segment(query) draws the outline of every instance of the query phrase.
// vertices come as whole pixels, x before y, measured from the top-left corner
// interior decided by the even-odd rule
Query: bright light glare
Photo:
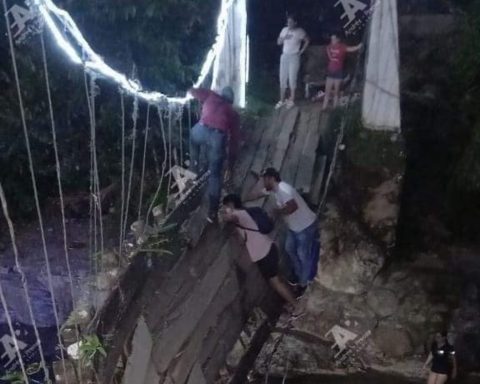
[[[109,79],[119,85],[124,91],[149,103],[154,104],[169,103],[184,104],[193,98],[188,93],[183,97],[169,97],[159,92],[149,92],[142,90],[141,86],[124,75],[116,71],[105,63],[102,59],[91,47],[85,39],[72,18],[68,12],[57,7],[52,0],[34,0],[34,4],[38,7],[40,14],[49,30],[52,34],[57,44],[70,59],[74,64],[83,64],[85,68],[94,73],[100,77]],[[199,77],[193,87],[201,86],[210,72],[215,61],[222,49],[227,29],[228,17],[229,11],[233,4],[234,0],[222,0],[221,8],[217,21],[217,34],[215,42],[208,53],[205,61],[202,66]],[[214,70],[213,77],[213,83],[215,83],[218,72]],[[73,46],[69,39],[73,40]]]

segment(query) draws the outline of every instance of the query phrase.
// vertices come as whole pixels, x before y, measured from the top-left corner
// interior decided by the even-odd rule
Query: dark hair
[[[298,18],[295,14],[291,13],[287,13],[287,20],[290,19],[291,19],[296,23],[298,24]]]
[[[281,182],[281,178],[279,173],[275,168],[269,167],[264,170],[261,175],[263,177],[271,177],[275,179],[275,181],[280,182]]]
[[[230,194],[226,196],[225,196],[223,200],[223,203],[224,205],[229,204],[234,204],[232,205],[236,208],[234,209],[241,209],[243,208],[243,204],[240,197],[236,194]]]

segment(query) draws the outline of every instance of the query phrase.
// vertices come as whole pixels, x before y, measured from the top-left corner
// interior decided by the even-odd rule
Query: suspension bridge
[[[49,0],[31,0],[26,9],[3,1],[9,45],[38,223],[32,227],[33,237],[18,235],[9,213],[8,200],[0,183],[0,198],[12,246],[10,254],[15,283],[25,303],[21,321],[10,315],[13,295],[8,293],[7,280],[0,282],[0,297],[8,329],[8,371],[18,374],[25,383],[53,379],[52,366],[56,382],[191,383],[212,383],[254,309],[260,307],[272,323],[280,316],[280,306],[256,271],[242,256],[242,250],[226,230],[220,227],[206,227],[205,205],[202,199],[207,174],[188,189],[186,184],[185,161],[188,157],[188,132],[195,117],[190,106],[191,96],[168,96],[160,92],[145,90],[138,82],[114,70],[90,46],[69,14]],[[232,184],[226,189],[244,194],[256,186],[256,175],[267,165],[279,169],[284,178],[317,205],[324,199],[331,175],[341,138],[329,130],[329,113],[321,113],[320,106],[307,103],[290,109],[282,109],[254,124],[243,126],[244,141]],[[58,148],[54,102],[49,77],[48,54],[44,38],[54,38],[59,50],[84,72],[84,84],[89,115],[90,137],[90,190],[73,202],[65,196],[62,187],[62,166]],[[38,196],[38,172],[29,142],[29,128],[16,56],[16,45],[26,36],[40,40],[43,75],[55,157],[60,220],[52,221],[44,217],[44,209]],[[236,90],[238,106],[245,106],[245,87],[248,77],[248,39],[246,35],[246,0],[222,0],[218,19],[216,39],[200,71],[196,86],[205,85],[209,78],[214,90],[230,83]],[[119,88],[121,123],[121,181],[107,188],[99,174],[97,135],[98,90],[106,80]],[[158,179],[152,198],[146,199],[146,160],[153,135],[161,142],[161,161],[156,158]],[[54,330],[47,335],[47,325],[38,318],[41,311],[32,292],[38,283],[47,294],[42,302],[54,322]],[[105,214],[108,195],[120,193],[120,217]],[[69,220],[66,214],[69,204],[88,207],[87,219]],[[72,361],[85,355],[85,348],[90,348],[93,358],[87,370],[78,370]],[[20,323],[30,323],[28,341],[19,334]],[[155,205],[164,190],[169,195],[164,205]],[[132,119],[130,130],[126,104],[131,102]],[[145,128],[139,126],[140,114],[144,111]],[[138,179],[134,174],[138,161],[142,168]],[[61,241],[53,240],[51,232],[61,233]],[[261,207],[272,203],[264,200],[252,203]],[[62,308],[62,302],[70,302],[74,309]],[[41,278],[33,277],[35,269],[43,271]],[[70,232],[88,234],[71,239]],[[69,278],[62,284],[59,274]],[[32,257],[26,259],[28,244]],[[281,228],[275,236],[283,237]]]

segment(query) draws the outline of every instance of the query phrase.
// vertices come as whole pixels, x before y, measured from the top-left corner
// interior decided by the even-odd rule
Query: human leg
[[[277,276],[270,278],[269,281],[270,286],[274,289],[276,293],[286,301],[286,302],[294,307],[298,304],[289,288],[286,285],[286,284],[281,281],[278,275]]]
[[[427,381],[427,384],[437,384],[437,373],[430,371]]]
[[[299,280],[300,285],[305,286],[313,279],[311,277],[315,268],[314,263],[316,259],[314,253],[313,253],[316,247],[315,241],[318,235],[318,230],[316,221],[314,223],[302,231],[296,234],[296,252],[300,267]]]
[[[333,86],[334,102],[334,108],[338,107],[339,101],[339,97],[340,89],[342,81],[341,79],[335,79],[334,82]]]
[[[279,80],[280,82],[280,97],[279,102],[276,106],[281,106],[285,100],[286,95],[286,91],[288,83],[288,59],[286,55],[282,54],[280,60]]]
[[[289,85],[291,92],[290,96],[290,100],[293,104],[295,102],[295,98],[298,78],[298,74],[300,67],[301,59],[300,61],[300,56],[299,54],[297,55],[290,55],[289,62],[288,74],[289,80]]]
[[[444,374],[437,374],[436,384],[444,384],[446,383],[448,379],[448,375]]]
[[[317,275],[318,271],[318,268],[320,260],[320,234],[318,229],[318,225],[317,224],[317,229],[314,234],[314,238],[312,244],[312,252],[311,250],[312,259],[311,272],[309,276],[309,281],[313,281]]]
[[[226,135],[222,132],[213,129],[209,129],[208,136],[208,156],[209,170],[210,172],[208,184],[209,208],[209,217],[216,215],[219,207],[223,180],[222,169],[223,171],[223,165],[225,158]]]
[[[201,149],[202,145],[206,144],[207,140],[206,139],[207,133],[206,131],[207,127],[200,123],[198,123],[191,129],[190,140],[190,167],[189,165],[190,170],[198,175],[200,171],[200,167]]]
[[[333,83],[333,79],[332,79],[329,77],[328,76],[326,80],[325,93],[323,107],[324,111],[328,106],[328,104],[330,99],[332,95]]]
[[[294,231],[288,230],[285,242],[285,250],[287,254],[288,258],[289,264],[292,267],[296,282],[300,281],[301,270],[301,266],[298,259],[297,254],[297,246],[296,235]]]
[[[285,301],[293,306],[297,303],[292,293],[289,289],[281,280],[278,275],[279,269],[279,261],[278,250],[277,245],[273,244],[268,254],[263,258],[256,262],[262,276],[268,281],[270,285]]]

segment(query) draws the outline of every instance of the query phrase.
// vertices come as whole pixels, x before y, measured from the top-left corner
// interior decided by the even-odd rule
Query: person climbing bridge
[[[285,105],[289,108],[294,107],[298,75],[301,62],[301,56],[308,47],[310,43],[309,38],[305,30],[299,27],[296,17],[290,14],[287,18],[287,26],[283,28],[277,40],[277,44],[283,46],[282,54],[280,60],[280,69],[279,73],[280,83],[280,100],[276,105],[277,109]],[[286,101],[286,94],[288,86],[290,89],[290,97]]]
[[[333,33],[331,36],[331,43],[326,47],[328,60],[327,74],[323,107],[324,111],[328,107],[330,100],[333,96],[333,105],[335,109],[338,106],[340,89],[345,76],[344,69],[345,60],[348,53],[356,52],[360,50],[362,46],[362,43],[356,46],[348,46],[342,42],[341,38],[339,33]]]
[[[223,211],[221,216],[224,222],[232,223],[235,225],[241,240],[246,246],[251,261],[257,265],[262,275],[270,285],[289,305],[289,313],[298,315],[297,302],[294,296],[287,285],[283,283],[279,275],[279,260],[278,249],[276,245],[268,235],[273,229],[273,224],[264,210],[260,208],[244,208],[241,198],[235,194],[229,194],[223,198]]]
[[[207,220],[211,223],[216,221],[219,207],[223,182],[223,170],[228,147],[228,159],[227,174],[231,175],[238,151],[240,136],[240,120],[238,112],[233,108],[234,93],[231,87],[227,86],[219,94],[208,89],[196,88],[188,90],[191,95],[202,103],[201,119],[192,129],[190,137],[190,170],[198,175],[206,169],[201,163],[202,151],[206,153],[208,160],[208,169],[210,173],[208,183],[209,209]]]
[[[297,191],[290,185],[282,180],[278,171],[273,168],[267,168],[261,173],[264,189],[260,191],[252,191],[249,196],[249,200],[254,200],[272,193],[275,197],[277,206],[274,213],[278,216],[282,216],[288,228],[285,245],[285,249],[296,278],[291,283],[300,287],[300,291],[304,291],[308,285],[315,277],[317,273],[320,247],[318,225],[317,217]]]
[[[427,369],[429,364],[432,362],[427,384],[442,384],[446,383],[450,375],[452,379],[455,379],[457,374],[457,364],[455,356],[455,350],[448,340],[448,332],[445,331],[437,333],[431,346],[431,350],[423,368]]]

